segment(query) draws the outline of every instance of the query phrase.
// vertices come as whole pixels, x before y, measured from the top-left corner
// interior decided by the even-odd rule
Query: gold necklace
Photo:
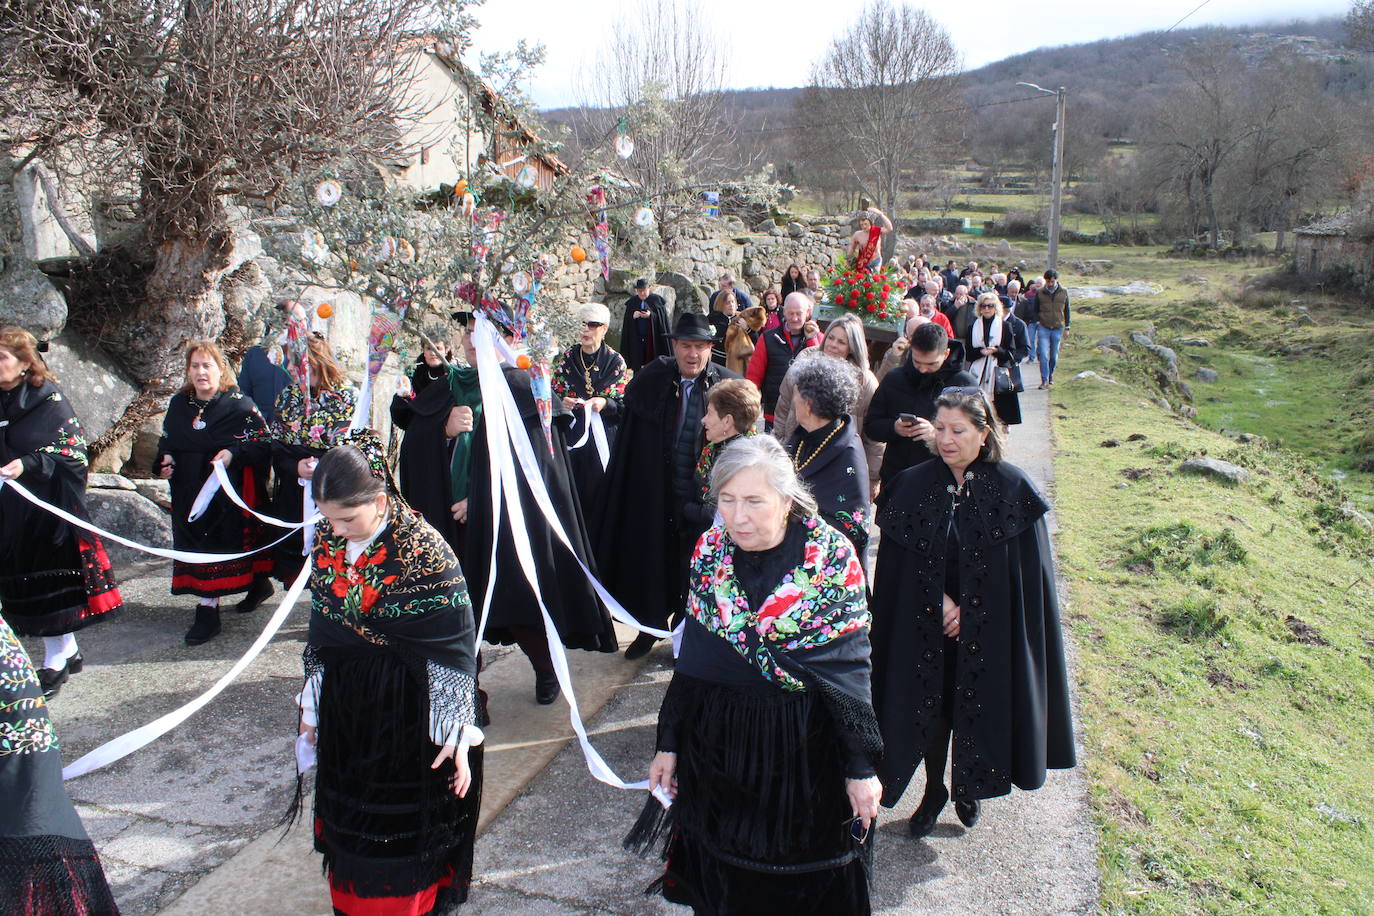
[[[805,461],[798,462],[798,458],[800,454],[803,443],[800,439],[792,457],[797,471],[799,472],[812,462],[816,456],[820,454],[828,443],[837,435],[840,430],[844,428],[845,424],[841,422],[826,436],[815,450],[807,457]]]
[[[580,346],[577,351],[583,372],[586,393],[586,397],[589,399],[595,396],[595,392],[590,372],[590,369],[596,366],[595,351],[593,354],[593,358],[590,366],[585,359],[585,355]]]

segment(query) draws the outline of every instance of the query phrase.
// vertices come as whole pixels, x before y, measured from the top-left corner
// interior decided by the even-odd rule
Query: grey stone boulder
[[[1125,353],[1125,346],[1121,339],[1117,336],[1111,335],[1103,338],[1096,343],[1095,347],[1099,349],[1111,350]]]
[[[1365,530],[1374,530],[1374,520],[1367,514],[1359,510],[1352,504],[1348,502],[1343,502],[1340,506],[1340,512],[1344,517],[1353,521]]]
[[[111,473],[89,473],[87,480],[88,489],[104,489],[132,491],[137,489],[134,483],[122,475]]]
[[[134,491],[118,490],[91,490],[87,496],[87,508],[95,525],[141,544],[169,549],[172,545],[172,530],[170,515],[153,502]],[[152,555],[108,540],[105,545],[118,581],[121,569],[152,559]]]
[[[1189,337],[1179,340],[1180,346],[1197,347],[1212,347],[1211,341],[1206,338],[1198,337]]]
[[[90,346],[86,340],[72,331],[66,331],[54,340],[44,358],[57,377],[59,386],[73,407],[75,416],[80,419],[89,439],[93,440],[106,432],[138,394],[138,386],[100,349]]]
[[[1178,411],[1179,415],[1187,419],[1196,420],[1198,413],[1196,408],[1186,404],[1179,407]]]
[[[639,278],[627,270],[613,267],[604,282],[606,292],[611,294],[622,293],[627,295],[631,293],[635,280]]]
[[[12,255],[4,260],[3,269],[0,273],[0,326],[13,325],[23,328],[41,340],[48,340],[58,334],[65,325],[68,313],[66,300],[46,276],[26,257]]]
[[[141,478],[133,481],[136,490],[140,495],[154,503],[164,510],[170,512],[172,508],[170,492],[170,482],[159,478]]]
[[[662,271],[656,276],[657,287],[667,287],[674,293],[670,301],[665,294],[665,300],[669,300],[669,313],[672,317],[682,311],[694,311],[704,313],[706,309],[706,301],[693,280],[685,274],[673,271]],[[655,291],[662,293],[656,286]]]
[[[1203,367],[1198,367],[1192,376],[1199,382],[1212,383],[1218,382],[1220,377],[1219,373],[1215,370]]]
[[[1232,485],[1243,483],[1249,479],[1249,472],[1245,469],[1232,463],[1205,456],[1198,456],[1186,460],[1180,465],[1179,470],[1184,473],[1207,476]]]

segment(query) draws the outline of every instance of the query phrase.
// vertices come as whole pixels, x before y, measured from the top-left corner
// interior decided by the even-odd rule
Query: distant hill
[[[1352,52],[1340,47],[1344,32],[1339,18],[1256,27],[1212,27],[1148,33],[1075,45],[1035,49],[964,73],[967,102],[996,117],[1000,109],[983,105],[1025,96],[1029,90],[1015,85],[1020,80],[1048,87],[1066,86],[1077,117],[1088,110],[1104,136],[1131,137],[1133,119],[1159,90],[1176,83],[1181,77],[1171,67],[1169,57],[1198,42],[1221,40],[1255,60],[1276,49],[1288,48],[1322,66],[1330,92],[1339,96],[1374,95],[1374,55]],[[742,144],[781,156],[789,128],[798,122],[796,103],[803,91],[800,87],[734,90],[726,95],[727,112],[740,130]],[[543,111],[543,117],[552,123],[573,124],[573,108]]]

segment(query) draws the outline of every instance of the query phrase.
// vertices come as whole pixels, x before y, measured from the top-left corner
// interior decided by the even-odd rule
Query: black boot
[[[200,645],[212,639],[221,632],[220,611],[217,606],[198,605],[196,609],[196,615],[194,623],[185,636],[186,645],[195,646]]]
[[[933,831],[939,816],[949,799],[949,792],[943,785],[929,786],[925,795],[915,811],[909,820],[909,829],[912,836],[916,838],[922,838],[929,835]]]
[[[970,801],[955,801],[954,805],[956,814],[961,823],[967,828],[973,828],[979,820],[980,812],[980,804],[978,800]]]
[[[640,658],[648,654],[657,642],[657,638],[647,633],[640,633],[625,650],[624,655],[625,659],[634,660]]]
[[[536,671],[535,697],[538,705],[551,705],[559,696],[561,691],[555,672]]]
[[[248,613],[254,611],[273,595],[274,589],[270,579],[264,577],[254,579],[249,590],[235,608],[238,613]]]

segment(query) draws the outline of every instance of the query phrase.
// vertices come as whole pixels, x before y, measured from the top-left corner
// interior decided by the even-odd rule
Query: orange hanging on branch
[[[517,368],[521,370],[528,370],[531,368],[532,362],[528,355],[522,353],[517,356],[516,361]]]
[[[583,248],[579,246],[574,246],[571,250],[570,255],[573,261],[580,264],[586,260],[587,254]]]
[[[319,317],[323,319],[328,319],[334,314],[334,310],[332,304],[325,302],[319,305],[316,310]]]

